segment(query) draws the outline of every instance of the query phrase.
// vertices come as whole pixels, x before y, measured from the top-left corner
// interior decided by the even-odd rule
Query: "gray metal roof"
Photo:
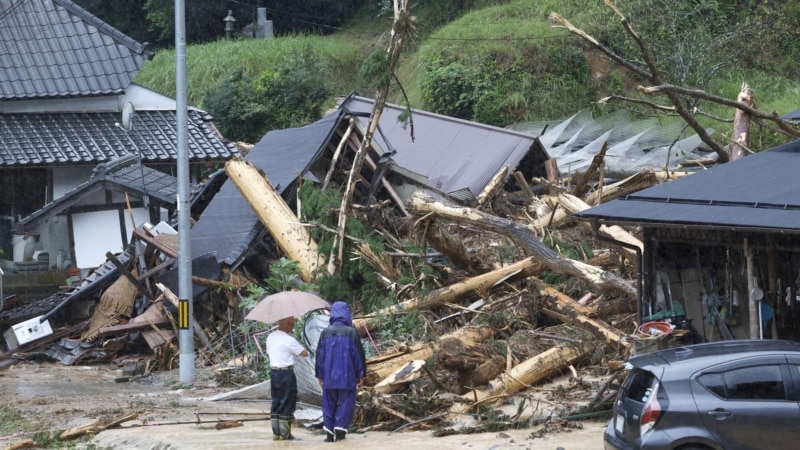
[[[749,229],[800,231],[800,178],[797,173],[800,166],[800,139],[787,144],[680,178],[574,214],[577,219],[596,219],[604,223],[639,224],[646,226],[677,226],[724,227],[732,230]]]
[[[231,181],[227,181],[210,202],[191,231],[192,256],[213,253],[219,262],[232,266],[244,256],[251,245],[265,228],[252,208]],[[247,154],[245,159],[262,171],[279,193],[283,194],[298,177],[307,173],[308,166],[326,146],[341,118],[341,114],[334,114],[312,124],[297,128],[270,131]]]
[[[460,199],[467,201],[477,196],[498,172],[505,166],[509,166],[508,177],[523,159],[535,146],[536,136],[530,134],[449,117],[413,109],[414,139],[412,140],[410,129],[397,120],[405,108],[397,105],[386,104],[380,119],[380,128],[389,145],[377,135],[376,140],[385,152],[398,151],[391,157],[400,168],[422,175],[430,187]],[[357,96],[351,96],[344,100],[341,106],[349,111],[368,114],[372,112],[375,100]],[[362,123],[366,124],[368,117],[362,117]]]
[[[136,42],[69,0],[1,0],[0,5],[0,43],[0,100],[58,98],[120,94],[130,85],[144,61],[152,58],[153,53],[146,44]]]
[[[129,133],[114,124],[120,120],[120,114],[111,112],[93,113],[52,113],[0,114],[0,167],[21,167],[96,164],[129,154],[141,152],[144,163],[174,162],[177,157],[176,111],[136,111],[134,128]],[[219,135],[213,124],[212,116],[202,111],[189,109],[188,147],[190,161],[226,160],[239,153],[232,143],[226,143]]]
[[[93,172],[89,180],[77,186],[62,196],[17,223],[15,227],[22,232],[34,229],[37,225],[47,218],[60,214],[93,193],[102,190],[135,194],[141,198],[145,193],[151,201],[160,206],[170,209],[174,209],[177,201],[177,182],[175,177],[141,165],[135,155],[128,155],[110,162],[98,165]]]

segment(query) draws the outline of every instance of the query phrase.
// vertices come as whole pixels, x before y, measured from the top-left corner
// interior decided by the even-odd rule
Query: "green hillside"
[[[412,107],[500,126],[522,121],[559,120],[590,106],[598,116],[623,106],[648,115],[654,112],[635,103],[599,106],[598,99],[611,95],[639,98],[656,104],[668,104],[663,97],[644,97],[636,92],[637,85],[647,83],[620,68],[549,18],[554,11],[632,61],[642,59],[634,42],[624,30],[613,10],[599,2],[542,0],[534,2],[528,0],[420,1],[415,10],[418,32],[405,49],[397,74]],[[217,116],[251,114],[255,121],[272,124],[241,132],[252,140],[272,128],[301,125],[335,104],[335,99],[353,91],[372,97],[376,89],[359,76],[360,67],[372,52],[385,50],[391,26],[391,13],[381,13],[377,4],[365,8],[345,28],[329,36],[291,36],[265,40],[241,39],[187,46],[188,103],[210,111]],[[734,99],[745,82],[755,91],[757,109],[781,114],[800,107],[800,88],[793,78],[797,70],[795,23],[788,19],[793,2],[748,24],[753,35],[722,43],[723,26],[733,26],[730,20],[755,16],[751,12],[705,0],[699,13],[695,2],[683,12],[695,22],[679,23],[668,14],[659,14],[658,7],[679,0],[637,1],[624,3],[635,19],[630,22],[647,45],[667,80],[693,88],[702,88],[717,96]],[[300,67],[315,79],[299,89],[320,88],[314,95],[324,95],[324,101],[300,105],[301,99],[288,100],[304,113],[278,117],[260,110],[265,98],[274,99],[300,82],[294,67]],[[135,82],[174,98],[174,51],[159,51],[138,75]],[[708,102],[697,104],[701,123],[726,133],[733,119],[733,109]],[[786,138],[758,125],[752,130],[755,150],[771,147]],[[232,96],[251,96],[256,101],[229,109],[218,106]],[[232,85],[220,92],[220,85],[237,73],[251,86],[246,91]],[[390,94],[390,102],[405,104],[402,91],[395,87]],[[730,50],[740,50],[735,56],[714,60]],[[695,23],[708,19],[705,35]],[[240,141],[242,136],[225,136]],[[207,94],[218,90],[214,99]]]

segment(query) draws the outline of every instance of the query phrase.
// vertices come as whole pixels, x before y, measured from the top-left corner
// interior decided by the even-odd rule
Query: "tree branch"
[[[600,99],[598,103],[602,104],[606,104],[610,101],[622,101],[628,103],[642,104],[656,110],[673,113],[677,113],[674,106],[669,106],[659,105],[655,103],[639,99],[621,96],[612,95],[604,98]]]
[[[800,137],[800,131],[789,126],[786,121],[779,118],[775,112],[770,114],[764,113],[744,103],[713,95],[701,90],[691,89],[670,85],[662,85],[660,86],[646,87],[640,86],[636,89],[646,94],[673,92],[678,94],[711,101],[728,106],[739,109],[755,117],[776,123],[781,130],[794,137]]]

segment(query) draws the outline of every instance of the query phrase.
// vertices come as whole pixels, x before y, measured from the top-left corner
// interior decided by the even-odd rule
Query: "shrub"
[[[301,126],[319,119],[322,114],[322,107],[330,92],[326,78],[325,63],[306,45],[301,52],[289,55],[277,66],[254,77],[245,76],[241,68],[234,70],[229,77],[206,92],[203,98],[203,107],[216,116],[216,125],[227,139],[249,142],[258,142],[265,133],[274,129],[282,129]]]

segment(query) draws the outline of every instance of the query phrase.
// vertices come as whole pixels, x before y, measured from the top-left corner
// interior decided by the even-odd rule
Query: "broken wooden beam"
[[[157,322],[147,323],[130,323],[100,328],[98,334],[101,336],[111,336],[144,330],[151,329],[151,325],[154,325],[158,327],[165,326],[169,326],[170,324],[169,320],[162,320]]]

